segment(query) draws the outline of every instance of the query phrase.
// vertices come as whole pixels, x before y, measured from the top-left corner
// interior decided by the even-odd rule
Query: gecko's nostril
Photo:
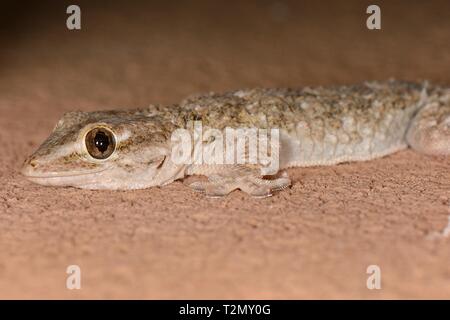
[[[37,161],[34,159],[26,159],[24,163],[21,170],[21,173],[26,176],[33,174],[35,170],[39,165],[38,161]]]
[[[31,160],[29,163],[30,166],[34,168],[35,168],[39,165],[38,164],[36,160]]]

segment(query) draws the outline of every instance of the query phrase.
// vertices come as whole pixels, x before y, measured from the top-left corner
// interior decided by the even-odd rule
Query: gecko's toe
[[[284,189],[290,186],[291,184],[291,180],[287,177],[280,177],[282,178],[272,179],[274,180],[259,178],[252,178],[250,181],[256,185],[266,187],[270,189],[272,191],[279,191]]]
[[[267,197],[272,196],[274,192],[287,188],[291,183],[290,178],[280,178],[272,180],[259,178],[255,177],[250,177],[244,181],[240,184],[239,188],[253,197],[259,198],[263,198]]]
[[[248,194],[252,196],[252,197],[258,199],[267,198],[273,196],[273,193],[269,191],[263,190],[259,190],[261,191],[255,191]]]
[[[189,184],[189,187],[196,192],[203,193],[205,192],[205,182],[200,181],[196,181]]]
[[[236,188],[233,187],[228,184],[224,184],[207,181],[196,181],[198,182],[194,182],[189,185],[194,191],[204,193],[206,197],[215,198],[219,198],[225,196],[231,192]]]

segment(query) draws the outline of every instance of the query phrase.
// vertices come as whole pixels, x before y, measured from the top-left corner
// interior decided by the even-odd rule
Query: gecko
[[[450,156],[450,88],[432,85],[427,82],[412,82],[392,80],[374,81],[351,85],[306,87],[298,89],[274,89],[262,88],[234,91],[221,94],[213,93],[191,96],[176,104],[168,105],[151,105],[147,108],[88,112],[76,111],[64,114],[50,135],[34,153],[25,160],[21,173],[32,182],[48,186],[65,186],[89,189],[129,190],[163,186],[192,175],[202,175],[208,178],[189,184],[193,189],[212,197],[222,197],[237,189],[255,197],[266,197],[291,185],[286,169],[293,167],[336,165],[343,162],[364,161],[386,156],[409,147],[420,153],[430,156]],[[268,176],[262,174],[258,164],[232,164],[175,163],[171,157],[173,140],[171,136],[175,130],[190,128],[194,119],[207,127],[223,131],[227,128],[279,128],[279,170]],[[200,139],[201,144],[210,143]]]

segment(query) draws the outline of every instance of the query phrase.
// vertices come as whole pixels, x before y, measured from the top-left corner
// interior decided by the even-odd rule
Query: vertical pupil
[[[99,131],[100,132],[97,132],[94,138],[94,142],[96,147],[99,151],[103,153],[107,150],[110,143],[108,136],[103,132]]]

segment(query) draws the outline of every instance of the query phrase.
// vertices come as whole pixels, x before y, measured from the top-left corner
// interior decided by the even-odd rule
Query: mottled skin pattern
[[[330,165],[346,161],[361,161],[383,156],[410,146],[423,154],[450,156],[450,89],[436,87],[423,83],[390,81],[365,83],[358,85],[322,88],[286,89],[264,89],[244,90],[221,94],[212,94],[190,97],[179,104],[168,106],[151,106],[146,109],[126,111],[73,112],[65,114],[49,137],[34,154],[27,159],[22,172],[31,181],[45,185],[58,186],[70,186],[93,189],[133,189],[164,185],[192,174],[207,175],[210,181],[193,183],[191,187],[210,196],[223,196],[236,189],[240,189],[254,196],[263,197],[271,195],[272,191],[286,188],[291,182],[285,175],[271,180],[261,177],[257,166],[243,165],[179,165],[171,161],[171,134],[176,128],[190,128],[192,121],[201,121],[203,126],[222,130],[226,127],[280,128],[280,169],[295,166]],[[116,143],[115,151],[108,159],[100,160],[91,158],[85,147],[84,137],[90,129],[101,126],[114,132]]]

